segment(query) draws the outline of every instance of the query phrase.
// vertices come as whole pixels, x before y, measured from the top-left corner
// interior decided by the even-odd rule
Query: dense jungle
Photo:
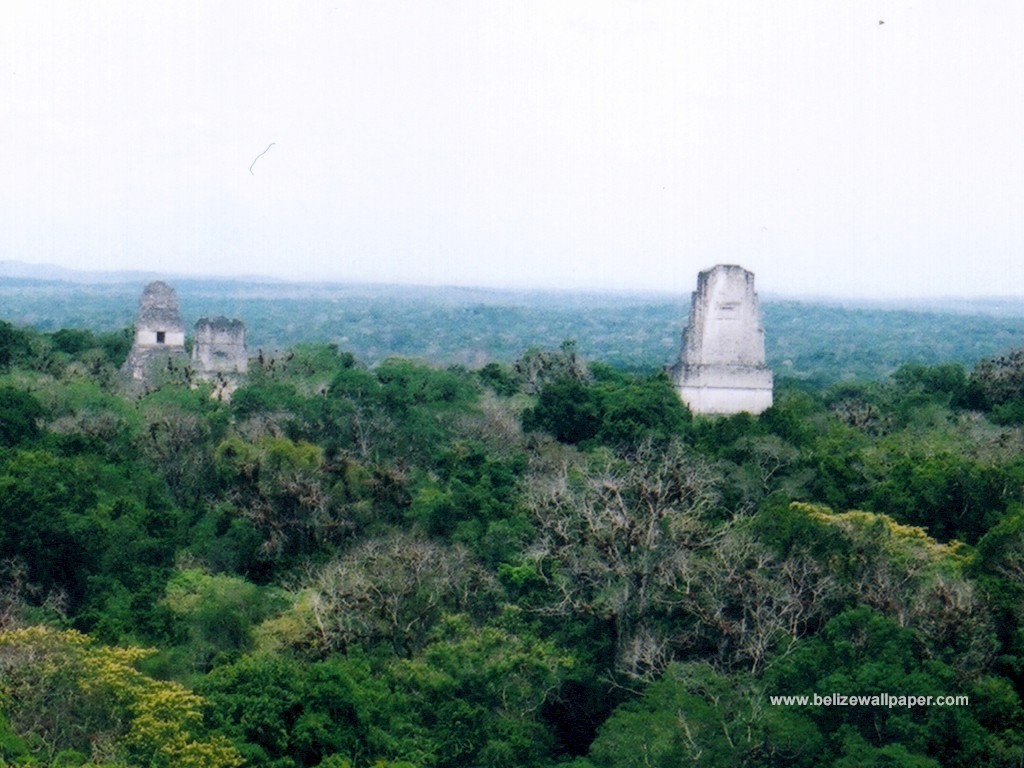
[[[1020,316],[766,303],[765,322],[776,381],[774,407],[757,417],[697,418],[681,403],[661,366],[671,361],[685,314],[668,301],[659,322],[636,323],[645,311],[638,300],[609,302],[601,313],[496,307],[475,298],[435,310],[450,317],[443,333],[417,315],[403,331],[433,341],[435,354],[317,337],[317,313],[277,305],[265,310],[307,325],[276,337],[239,311],[256,336],[249,375],[226,403],[179,370],[164,370],[143,394],[126,395],[119,371],[133,338],[128,324],[86,317],[53,328],[21,305],[0,324],[0,762],[20,766],[326,768],[788,766],[1024,766],[1024,352]],[[773,704],[772,696],[833,694],[967,696],[964,706],[806,706]],[[467,316],[503,334],[500,347],[467,343]],[[597,330],[575,342],[553,318],[571,315]],[[384,314],[364,327],[398,335]],[[526,336],[509,319],[549,330]]]

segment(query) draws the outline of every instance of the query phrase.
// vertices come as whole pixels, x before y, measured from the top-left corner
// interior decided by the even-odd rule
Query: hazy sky
[[[300,2],[4,0],[0,25],[0,258],[92,269],[137,268],[210,274],[255,273],[292,278],[511,286],[645,288],[690,292],[699,270],[723,261],[755,270],[759,291],[862,296],[1024,294],[1024,3],[956,0],[716,0],[536,2],[331,0]]]

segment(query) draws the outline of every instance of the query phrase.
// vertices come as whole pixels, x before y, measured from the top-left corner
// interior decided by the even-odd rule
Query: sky
[[[305,0],[294,2],[191,0],[5,0],[0,16],[0,257],[81,269],[138,269],[202,275],[258,274],[289,279],[544,288],[693,291],[698,271],[722,262],[754,270],[759,292],[849,297],[1024,295],[1024,2],[984,0],[629,0],[466,0]]]

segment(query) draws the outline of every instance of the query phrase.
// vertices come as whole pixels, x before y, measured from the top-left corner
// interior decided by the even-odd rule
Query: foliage
[[[147,396],[139,402],[141,448],[146,456],[166,478],[169,487],[179,504],[186,506],[212,486],[212,453],[217,440],[225,432],[227,421],[223,406],[217,401],[212,399],[207,391],[167,387]]]
[[[1014,760],[1024,756],[1024,745],[1016,732],[1020,711],[1016,695],[1004,681],[983,677],[967,687],[950,666],[930,658],[914,633],[864,607],[841,614],[830,621],[819,636],[806,640],[786,659],[773,666],[766,678],[766,688],[774,693],[855,693],[859,695],[891,695],[942,696],[967,691],[973,705],[980,699],[986,712],[976,715],[974,707],[905,706],[820,706],[800,711],[817,726],[834,760],[851,765],[867,759],[869,765],[882,758],[881,751],[905,755],[903,764],[982,765],[997,765],[1012,755]],[[925,755],[935,762],[921,760]]]
[[[990,408],[996,405],[1005,405],[1024,398],[1024,349],[1015,349],[999,356],[982,360],[973,369],[970,379],[970,395],[974,404]]]
[[[525,455],[516,453],[507,458],[491,456],[481,443],[458,442],[439,457],[436,468],[429,478],[418,484],[407,513],[409,519],[418,523],[430,535],[470,547],[491,564],[514,558],[530,534],[530,523],[517,505],[521,477],[526,465]]]
[[[0,372],[12,363],[27,355],[30,349],[29,344],[29,334],[6,321],[0,319]]]
[[[314,552],[327,543],[340,541],[350,528],[352,522],[348,519],[344,479],[324,473],[324,458],[320,447],[304,441],[295,442],[285,437],[262,437],[253,444],[233,435],[217,445],[213,463],[235,515],[260,534],[262,540],[257,557],[266,564],[289,563],[296,558]]]
[[[496,394],[508,397],[517,393],[520,388],[520,384],[515,375],[508,367],[492,361],[485,365],[477,371],[477,375],[482,384],[492,389]]]
[[[465,766],[488,765],[496,768],[538,764],[551,749],[550,735],[537,714],[546,700],[558,687],[561,679],[573,663],[572,657],[560,652],[551,642],[537,640],[513,619],[476,628],[466,616],[449,616],[440,625],[432,643],[417,657],[397,664],[394,669],[397,691],[409,711],[407,717],[418,726],[422,735],[414,762],[427,766]]]
[[[836,514],[826,508],[796,504],[795,508],[808,514],[812,519],[840,531],[839,543],[828,556],[830,570],[839,575],[847,593],[846,603],[856,601],[886,614],[900,625],[916,628],[933,657],[945,659],[962,671],[974,672],[988,663],[994,650],[991,619],[985,603],[975,587],[963,574],[968,559],[964,547],[958,542],[942,544],[928,536],[923,529],[898,524],[887,516],[858,511]]]
[[[596,436],[600,427],[601,415],[599,403],[584,383],[571,379],[562,379],[545,386],[541,393],[535,408],[524,413],[523,426],[526,430],[543,429],[562,442],[575,444],[590,440]]]
[[[551,744],[538,714],[544,701],[556,688],[573,660],[549,643],[535,638],[513,617],[505,617],[495,624],[480,626],[464,615],[445,615],[434,628],[426,645],[411,658],[371,660],[356,652],[306,664],[279,654],[254,654],[213,670],[199,686],[210,703],[208,718],[212,725],[231,738],[251,766],[317,765],[322,760],[345,758],[359,767],[406,760],[417,766],[470,765],[518,766],[536,764]]]
[[[229,768],[243,764],[238,753],[222,739],[203,735],[201,719],[202,699],[176,683],[155,681],[138,672],[135,666],[151,652],[143,649],[100,646],[75,631],[59,632],[43,628],[27,628],[0,632],[0,662],[4,683],[4,709],[16,731],[29,742],[29,750],[51,761],[60,751],[72,749],[90,755],[99,762],[120,761],[160,768]]]
[[[37,399],[27,392],[8,386],[0,386],[0,447],[9,447],[24,442],[29,442],[39,434],[38,422],[44,414],[44,409]]]
[[[352,352],[314,333],[290,349],[258,349],[230,404],[170,377],[148,393],[127,397],[118,370],[131,331],[0,326],[0,712],[0,761],[41,765],[123,765],[384,766],[814,765],[1003,766],[1021,762],[1024,677],[1024,439],[1013,382],[1016,355],[967,367],[1013,328],[960,317],[965,331],[930,316],[768,304],[765,319],[796,329],[808,317],[833,330],[849,320],[848,336],[824,351],[796,333],[776,339],[776,404],[759,416],[692,417],[646,346],[652,337],[677,345],[677,316],[630,336],[613,324],[573,344],[551,298],[528,322],[549,323],[522,353],[526,314],[453,299],[444,308],[361,299],[365,315],[345,314]],[[770,694],[830,691],[969,694],[970,708],[864,709],[771,706]],[[449,337],[430,339],[432,365],[392,354],[415,351],[443,322],[464,323],[463,350],[449,358]],[[355,310],[314,303],[302,311],[315,324]],[[617,318],[643,318],[651,309],[620,300]],[[923,316],[949,332],[926,349]],[[387,309],[416,329],[392,333]],[[601,345],[625,350],[584,362]],[[494,343],[479,328],[513,337]],[[592,315],[574,327],[598,328]]]
[[[544,610],[560,615],[588,614],[613,623],[619,667],[632,674],[645,674],[649,665],[657,665],[661,651],[656,649],[654,659],[644,648],[649,631],[647,619],[666,588],[677,583],[686,567],[686,552],[697,547],[709,536],[709,519],[715,510],[717,477],[707,464],[688,452],[677,441],[664,454],[647,444],[628,462],[604,454],[590,466],[564,467],[561,475],[539,477],[530,492],[529,505],[539,533],[525,560],[549,592]]]
[[[238,577],[225,574],[214,574],[195,567],[180,569],[167,583],[162,604],[171,615],[172,637],[178,641],[188,663],[185,673],[193,674],[198,671],[207,671],[221,654],[250,650],[254,642],[253,628],[270,614],[278,600],[270,590],[261,588]]]
[[[581,382],[586,381],[590,375],[586,365],[578,352],[576,341],[565,339],[557,350],[545,350],[532,346],[514,363],[513,371],[521,389],[528,394],[538,394],[549,384],[560,381]]]
[[[299,616],[314,619],[306,629],[309,638],[304,642],[322,654],[346,651],[354,646],[387,646],[396,654],[404,656],[421,649],[442,616],[450,612],[471,612],[482,618],[493,610],[496,588],[492,577],[470,559],[464,549],[457,547],[447,548],[413,536],[398,534],[387,538],[367,541],[345,555],[320,566],[307,585],[313,595],[308,614],[305,604],[299,603]]]
[[[528,552],[520,580],[531,574],[542,586],[535,609],[551,615],[586,617],[606,622],[615,641],[615,671],[633,678],[652,679],[676,658],[699,649],[727,665],[747,665],[756,672],[776,647],[793,641],[814,625],[833,587],[819,565],[802,557],[776,558],[750,534],[749,527],[737,520],[721,521],[718,489],[722,478],[703,460],[675,441],[659,451],[648,444],[622,459],[605,456],[591,466],[567,468],[561,476],[546,477],[532,489],[530,503],[539,532]]]
[[[600,768],[660,765],[807,766],[821,765],[821,751],[824,741],[812,724],[788,709],[768,707],[763,689],[751,675],[723,675],[704,663],[673,664],[657,682],[648,687],[640,698],[619,707],[601,728],[592,746],[586,762],[578,762],[581,768],[588,765]]]
[[[208,700],[207,720],[215,728],[230,738],[249,766],[293,766],[322,764],[320,759],[330,756],[363,757],[366,749],[366,730],[358,721],[357,703],[361,683],[358,667],[353,671],[345,663],[333,662],[304,665],[283,656],[259,654],[243,656],[235,662],[215,668],[202,682],[200,688]]]
[[[690,414],[677,395],[665,373],[647,378],[606,376],[591,383],[575,378],[559,378],[541,386],[536,406],[523,413],[523,427],[528,430],[545,430],[562,442],[574,444],[597,442],[612,446],[637,445],[645,440],[664,442],[684,433],[690,420]]]

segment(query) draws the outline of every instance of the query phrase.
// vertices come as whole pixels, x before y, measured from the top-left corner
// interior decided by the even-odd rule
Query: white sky
[[[1018,1],[888,0],[453,1],[319,0],[288,2],[4,0],[0,19],[0,258],[91,269],[137,268],[206,274],[256,273],[291,278],[508,286],[694,289],[697,271],[721,261],[755,270],[760,292],[872,296],[1024,294],[1024,4]]]

